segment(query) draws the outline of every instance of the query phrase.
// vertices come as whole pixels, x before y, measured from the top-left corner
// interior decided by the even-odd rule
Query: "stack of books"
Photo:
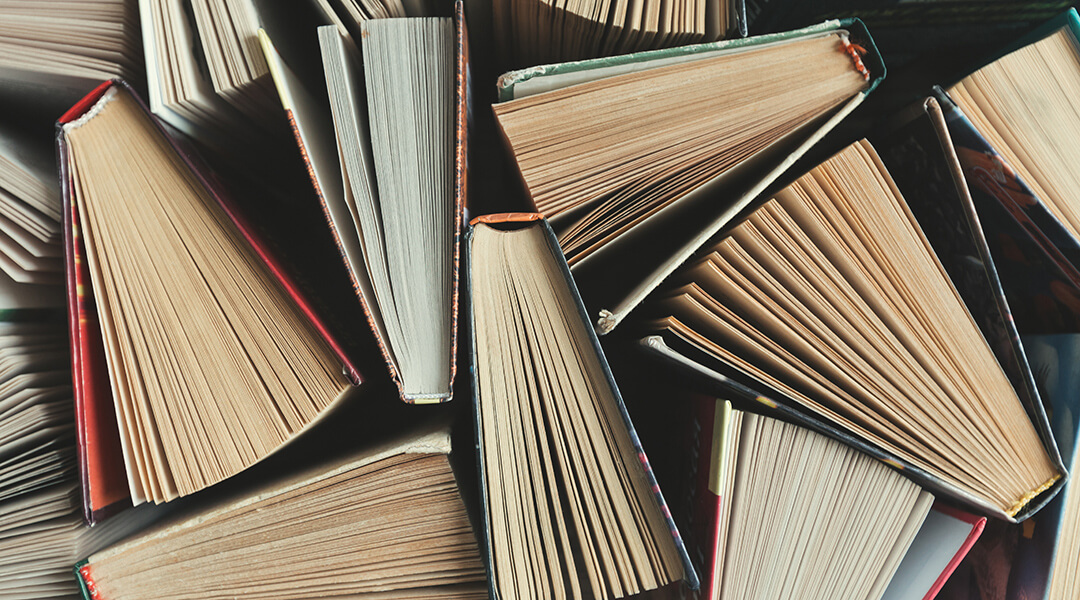
[[[1080,17],[1060,5],[1023,9],[973,2],[665,2],[496,0],[492,3],[349,0],[89,0],[58,3],[10,0],[0,8],[0,148],[0,598],[280,598],[703,599],[1016,600],[1076,598],[1080,587],[1080,494],[1072,484],[1080,422]]]

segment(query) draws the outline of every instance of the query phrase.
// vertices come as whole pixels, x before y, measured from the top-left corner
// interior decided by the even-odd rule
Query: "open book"
[[[648,342],[653,350],[726,386],[732,380],[759,391],[748,396],[767,396],[797,409],[792,415],[809,415],[876,449],[880,456],[898,463],[918,482],[1000,517],[1017,521],[1028,517],[1058,491],[1066,473],[1040,408],[1025,389],[1013,386],[873,148],[864,140],[839,152],[757,208],[698,259],[682,268],[647,310],[648,326],[658,335]]]
[[[172,141],[126,84],[108,81],[63,116],[57,126],[65,209],[69,217],[67,243],[77,402],[82,413],[99,415],[113,405],[130,500],[162,502],[197,491],[233,475],[273,452],[329,410],[359,379],[359,374],[287,275],[236,212]],[[106,454],[118,444],[104,429],[87,429],[88,447]]]
[[[934,498],[888,466],[840,442],[794,424],[732,408],[730,403],[719,400],[695,401],[699,462],[692,494],[696,512],[689,544],[703,560],[701,600],[788,598],[812,599],[855,598],[870,600],[906,597],[899,590],[923,589],[914,600],[920,600],[946,567],[927,554],[907,560],[912,543],[934,535],[923,530]],[[948,554],[947,564],[959,549],[948,537],[936,536]],[[968,524],[959,543],[967,541],[972,528]],[[927,569],[920,564],[920,558],[932,563]],[[922,578],[933,575],[924,589]],[[938,527],[946,522],[933,517]]]
[[[376,19],[360,23],[361,37],[358,46],[338,27],[329,25],[318,28],[319,65],[285,58],[264,31],[261,39],[274,77],[313,182],[365,316],[375,336],[403,401],[420,403],[447,401],[452,395],[457,339],[457,305],[459,237],[465,200],[465,145],[467,110],[467,45],[463,4],[458,1],[454,19],[439,17]],[[321,100],[321,90],[326,90],[328,101]]]
[[[482,600],[486,595],[483,562],[450,461],[450,436],[446,430],[414,431],[395,439],[246,492],[198,503],[173,519],[120,544],[90,555],[76,567],[86,600],[117,600],[165,596],[178,600],[220,597],[278,600],[324,597]]]
[[[632,425],[593,330],[584,317],[582,304],[550,228],[537,213],[480,216],[465,235],[473,338],[477,428],[484,523],[493,599],[588,597],[621,598],[683,580],[696,589],[697,579]]]
[[[549,217],[600,334],[610,332],[651,291],[862,101],[884,75],[883,64],[861,22],[832,22],[784,33],[592,60],[536,67],[503,75],[499,82],[500,102],[492,107],[537,210]]]

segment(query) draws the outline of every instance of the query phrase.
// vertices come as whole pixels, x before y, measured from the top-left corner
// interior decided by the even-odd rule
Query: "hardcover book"
[[[1073,261],[1077,244],[1004,158],[991,147],[948,96],[941,92],[899,118],[896,129],[880,138],[885,158],[947,269],[1019,391],[1023,390],[1032,400],[1032,414],[1049,414],[1049,427],[1066,467],[1073,467],[1077,432],[1075,397],[1069,393],[1076,376],[1072,368],[1080,319],[1072,298],[1080,295]],[[966,600],[985,593],[1001,599],[1067,598],[1072,540],[1080,518],[1068,508],[1076,503],[1071,482],[1033,518],[1017,526],[992,525],[972,552],[972,558],[960,567],[957,578],[944,588],[941,598]]]
[[[693,513],[687,533],[691,554],[702,563],[702,588],[695,598],[795,598],[844,597],[899,600],[931,598],[980,533],[985,520],[935,504],[931,509],[932,496],[882,463],[825,436],[771,418],[735,410],[724,400],[693,398],[691,402],[688,437],[693,447],[686,457],[695,462],[679,491],[689,497]],[[855,568],[836,557],[835,553],[855,552],[866,559]],[[747,522],[757,532],[753,540],[746,535]],[[859,477],[844,478],[849,469],[859,471]],[[839,522],[864,524],[836,529]],[[746,561],[745,554],[753,554],[758,560]],[[892,487],[887,493],[877,486]]]
[[[457,1],[453,20],[438,17],[371,20],[361,24],[363,53],[335,26],[320,27],[317,56],[305,56],[302,48],[294,50],[292,58],[282,54],[264,30],[260,36],[278,90],[315,189],[359,301],[359,307],[374,334],[403,401],[417,403],[449,401],[456,367],[459,247],[466,193],[466,156],[468,113],[468,50],[463,3]],[[427,38],[405,34],[415,29],[429,32],[431,50],[395,45]]]
[[[644,298],[851,111],[876,87],[886,72],[867,31],[859,21],[832,21],[790,32],[525,69],[501,76],[495,114],[536,208],[550,218],[598,331],[603,335],[616,327]]]
[[[387,597],[407,599],[451,598],[465,600],[480,600],[486,597],[483,561],[449,457],[451,446],[448,430],[430,428],[401,435],[397,438],[312,467],[298,475],[273,481],[255,489],[202,500],[169,520],[123,542],[90,555],[74,568],[85,600],[117,600],[152,597],[178,600],[224,597],[276,600],[322,597]]]
[[[699,583],[618,391],[595,333],[588,323],[568,269],[551,230],[538,213],[478,216],[466,235],[467,286],[469,295],[484,544],[493,599],[584,597],[622,598],[685,580],[692,589]]]
[[[74,377],[88,517],[119,502],[164,501],[202,489],[239,471],[270,454],[332,408],[360,381],[359,373],[280,262],[276,260],[239,213],[172,140],[125,83],[107,81],[59,120],[57,137],[64,205]],[[114,477],[119,468],[127,477]]]
[[[938,258],[873,147],[864,141],[849,147],[793,183],[730,230],[696,262],[685,267],[650,308],[652,336],[646,346],[739,397],[782,406],[787,417],[811,421],[895,464],[920,484],[983,512],[1014,521],[1028,518],[1059,491],[1067,475],[1032,383],[1023,376],[1014,351],[1001,349],[1000,338],[985,339],[980,326],[994,315],[970,308]],[[976,479],[954,468],[955,464],[983,464]],[[985,456],[966,458],[948,455],[961,448]],[[1012,472],[1026,480],[1006,483]],[[963,374],[981,373],[977,381]]]

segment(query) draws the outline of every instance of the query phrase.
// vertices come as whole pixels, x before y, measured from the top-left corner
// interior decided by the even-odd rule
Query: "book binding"
[[[56,139],[59,162],[64,219],[65,277],[68,284],[68,307],[69,333],[73,350],[72,365],[78,436],[78,449],[85,518],[92,525],[130,504],[130,493],[116,488],[121,484],[115,473],[117,461],[122,453],[102,337],[83,243],[79,235],[79,226],[64,125],[82,117],[114,86],[130,94],[201,185],[208,191],[326,343],[341,363],[343,373],[355,387],[363,381],[360,372],[285,266],[270,251],[268,245],[230,199],[198,156],[183,146],[171,135],[129,84],[119,79],[102,83],[71,108],[57,121]],[[106,497],[107,504],[99,506],[92,501]],[[94,490],[96,483],[103,487],[100,495]]]

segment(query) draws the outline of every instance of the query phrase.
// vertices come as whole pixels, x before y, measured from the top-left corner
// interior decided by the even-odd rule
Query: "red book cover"
[[[104,349],[104,344],[83,243],[80,237],[77,206],[73,203],[75,181],[68,163],[69,158],[63,125],[83,116],[112,86],[119,86],[132,95],[149,115],[149,109],[126,82],[115,80],[103,83],[65,113],[57,122],[57,142],[64,216],[65,274],[67,284],[69,331],[72,344],[72,369],[76,411],[76,428],[85,518],[91,525],[132,503],[125,475],[123,452]],[[151,118],[198,180],[211,194],[329,346],[342,365],[343,372],[353,385],[360,385],[361,379],[359,371],[280,260],[273,256],[244,215],[232,204],[198,157],[181,147],[156,118]]]

